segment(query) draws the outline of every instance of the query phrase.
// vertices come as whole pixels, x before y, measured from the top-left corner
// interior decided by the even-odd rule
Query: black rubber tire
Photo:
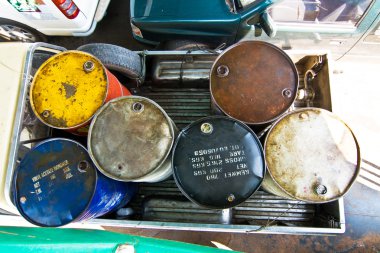
[[[37,71],[42,64],[52,56],[52,54],[40,52],[34,52],[33,55],[33,57],[31,69],[31,75],[34,76]]]
[[[33,42],[46,42],[47,40],[46,36],[33,28],[30,27],[21,23],[9,19],[1,18],[0,19],[0,26],[11,26],[17,28],[18,28],[28,33],[34,37],[35,38],[25,39],[16,36],[12,37],[6,37],[0,36],[0,42],[17,41],[28,42],[32,43]]]
[[[108,69],[118,72],[132,79],[143,79],[144,75],[143,70],[143,64],[141,56],[134,52],[125,48],[118,46],[110,44],[100,43],[92,43],[83,45],[77,48],[77,50],[89,53],[93,55],[99,59]]]
[[[193,41],[189,40],[169,40],[171,41],[167,41],[160,43],[160,45],[158,47],[159,50],[176,50],[180,51],[195,50],[207,50],[212,48],[212,45],[206,43]]]

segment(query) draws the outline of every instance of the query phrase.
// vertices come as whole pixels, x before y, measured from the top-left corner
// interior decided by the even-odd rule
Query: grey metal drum
[[[105,175],[116,180],[122,181],[145,182],[157,182],[167,179],[172,173],[171,163],[169,157],[177,129],[173,122],[159,105],[147,98],[136,96],[128,96],[119,98],[112,100],[102,107],[96,114],[91,124],[88,139],[88,147],[91,158],[100,171]]]
[[[332,201],[342,197],[350,188],[359,173],[361,157],[358,143],[351,129],[340,119],[335,115],[327,110],[316,108],[306,108],[294,111],[280,118],[269,131],[265,141],[264,148],[267,166],[267,171],[262,186],[267,191],[276,195],[308,202],[321,203]]]

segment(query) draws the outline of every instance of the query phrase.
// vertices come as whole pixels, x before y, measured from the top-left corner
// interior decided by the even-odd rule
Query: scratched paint
[[[107,79],[106,70],[99,60],[89,54],[77,51],[66,51],[52,57],[41,66],[36,74],[31,87],[31,104],[38,118],[48,125],[58,128],[69,128],[77,126],[84,123],[90,119],[100,106],[104,103],[107,93]],[[86,72],[83,67],[84,63],[90,61],[94,63],[94,67],[92,71]]]
[[[14,179],[13,190],[15,194],[15,204],[20,214],[28,221],[35,225],[52,227],[64,225],[74,221],[85,221],[103,215],[116,209],[126,204],[132,197],[135,193],[137,189],[135,184],[120,182],[107,178],[97,171],[89,156],[87,151],[83,146],[76,142],[68,139],[58,138],[43,141],[37,145],[25,155],[14,174]]]

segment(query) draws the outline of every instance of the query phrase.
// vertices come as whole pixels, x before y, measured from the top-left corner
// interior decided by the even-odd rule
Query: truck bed
[[[343,199],[324,204],[313,204],[295,200],[286,199],[267,193],[260,189],[242,204],[233,208],[221,210],[213,210],[200,207],[185,198],[171,178],[166,181],[157,183],[140,183],[139,192],[128,205],[117,212],[86,222],[106,226],[188,230],[234,232],[265,233],[310,234],[336,234],[345,232],[345,222],[343,206]],[[175,123],[179,129],[202,117],[220,113],[212,103],[208,83],[209,72],[218,52],[206,51],[145,51],[140,53],[144,55],[146,70],[146,77],[144,82],[139,84],[118,75],[122,83],[127,84],[132,94],[148,97],[160,104]],[[299,90],[305,89],[304,75],[307,70],[312,69],[317,70],[316,77],[308,82],[308,87],[313,89],[315,93],[312,101],[297,99],[291,109],[309,106],[324,108],[331,111],[330,76],[329,59],[328,54],[321,52],[287,52],[296,64],[300,79]],[[9,187],[13,171],[25,153],[40,140],[51,137],[57,136],[73,138],[85,144],[87,139],[75,137],[67,133],[59,131],[53,131],[40,123],[33,115],[29,107],[29,101],[27,92],[29,83],[27,78],[24,84],[24,91],[20,93],[20,104],[23,108],[22,113],[16,118],[15,137],[15,153],[12,157],[13,161],[8,169],[7,178]],[[32,76],[41,63],[53,54],[43,49],[38,49],[31,53],[30,61],[26,66],[26,71]],[[265,128],[255,129],[256,134],[262,135],[261,140],[265,139]],[[18,220],[22,217],[11,216]]]

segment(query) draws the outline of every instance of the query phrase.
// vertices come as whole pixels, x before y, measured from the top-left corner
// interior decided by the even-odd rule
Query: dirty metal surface
[[[268,133],[264,147],[268,171],[263,183],[264,189],[281,196],[312,202],[326,202],[334,200],[344,195],[352,185],[359,172],[361,159],[359,147],[356,138],[346,124],[335,115],[325,110],[316,108],[306,108],[297,110],[281,118]]]
[[[164,164],[168,157],[175,138],[173,125],[170,119],[166,114],[161,107],[151,100],[143,97],[133,96],[128,97],[123,97],[112,100],[100,109],[95,116],[91,124],[88,140],[88,146],[90,155],[101,172],[110,177],[118,180],[129,181],[142,179],[152,173],[156,170],[160,170],[160,166]],[[167,166],[161,170],[168,170]]]
[[[85,148],[78,143],[67,139],[51,139],[39,144],[28,153],[21,162],[19,167],[15,174],[15,195],[16,205],[21,215],[31,223],[41,226],[59,226],[64,225],[74,220],[79,217],[89,204],[94,193],[96,182],[96,171]],[[78,164],[82,162],[85,166],[78,169]]]
[[[137,191],[137,185],[132,183],[127,183],[113,180],[103,175],[97,171],[95,165],[93,164],[87,151],[81,144],[72,140],[63,138],[53,138],[39,143],[29,152],[24,157],[15,173],[15,199],[17,208],[24,218],[35,225],[51,227],[62,226],[74,221],[79,221],[88,220],[103,215],[116,209],[128,203],[129,201]]]
[[[234,118],[249,124],[260,124],[267,123],[277,118],[286,111],[293,103],[297,95],[298,79],[297,71],[291,59],[280,49],[268,43],[256,41],[246,41],[234,45],[224,51],[216,60],[212,68],[210,75],[210,88],[213,100],[224,113]]]
[[[248,198],[259,188],[265,173],[265,162],[262,147],[254,132],[248,127],[240,122],[224,116],[212,116],[198,120],[182,130],[177,139],[173,149],[173,153],[172,164],[174,177],[178,186],[187,198],[202,206],[217,209],[223,209],[235,206],[243,202]]]
[[[230,209],[219,210],[204,208],[189,201],[181,192],[176,185],[173,179],[153,184],[144,183],[139,186],[139,192],[130,204],[139,219],[152,221],[193,222],[208,224],[212,223],[231,224],[240,224],[265,225],[270,221],[277,220],[272,224],[283,226],[312,226],[317,216],[319,215],[316,206],[302,201],[292,200],[267,193],[260,189],[243,203]]]
[[[62,129],[65,128],[72,128],[83,124],[89,121],[98,108],[103,104],[107,94],[107,79],[106,70],[98,59],[86,53],[75,51],[67,51],[53,56],[40,66],[33,80],[30,91],[31,103],[33,110],[38,118],[43,122],[49,126]],[[84,63],[91,61],[94,65],[91,71],[84,71]]]
[[[157,58],[152,65],[152,76],[153,82],[157,84],[180,83],[184,84],[189,83],[204,83],[208,84],[209,80],[210,71],[213,64],[216,58],[216,55],[191,55],[180,57],[164,55]]]
[[[155,221],[187,222],[195,222],[217,224],[227,224],[231,223],[231,209],[218,210],[214,210],[200,207],[196,204],[189,201],[183,197],[176,198],[164,197],[153,197],[151,198],[146,198],[143,203],[143,208],[142,217],[144,220]]]
[[[243,224],[247,222],[250,224],[260,224],[265,225],[271,222],[271,225],[294,226],[312,226],[316,218],[319,214],[317,213],[316,206],[302,201],[285,199],[286,198],[273,195],[262,190],[259,190],[246,201],[238,206],[233,208],[233,216],[235,224]]]

